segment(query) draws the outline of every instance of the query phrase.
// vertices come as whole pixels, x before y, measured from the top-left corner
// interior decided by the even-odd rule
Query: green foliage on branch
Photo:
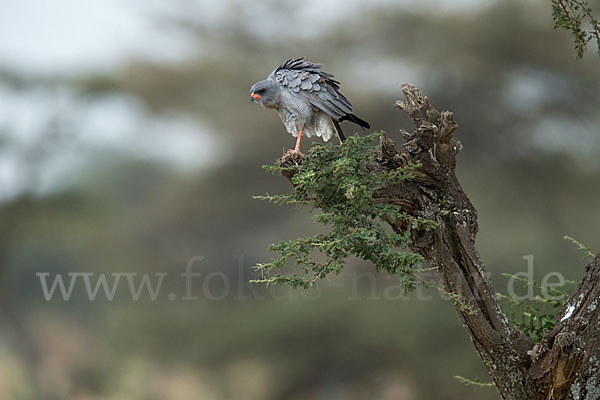
[[[277,203],[311,207],[321,211],[313,217],[316,222],[327,227],[327,232],[317,234],[311,237],[279,242],[270,246],[269,250],[277,254],[277,258],[266,264],[259,264],[257,268],[266,274],[266,278],[254,282],[288,284],[294,287],[308,288],[331,273],[338,274],[343,268],[347,257],[354,256],[372,262],[378,271],[384,270],[391,274],[399,274],[404,289],[409,291],[416,286],[418,278],[415,274],[423,265],[423,258],[419,255],[405,250],[411,238],[408,230],[401,234],[394,232],[386,225],[386,221],[402,221],[412,226],[424,225],[433,228],[437,225],[432,221],[408,216],[397,204],[385,204],[377,200],[380,189],[411,179],[412,173],[420,165],[410,165],[405,169],[386,171],[374,170],[373,166],[381,155],[377,141],[381,134],[375,133],[365,137],[351,136],[339,146],[314,144],[301,164],[290,166],[279,161],[273,166],[264,166],[269,172],[283,174],[293,174],[293,186],[290,194],[257,196],[257,198]],[[272,270],[282,268],[289,259],[303,267],[304,275],[271,274]]]
[[[454,376],[455,379],[462,383],[466,386],[482,387],[483,388],[488,387],[492,388],[495,387],[495,383],[485,383],[480,381],[480,379],[470,380],[472,379],[465,378],[461,376]]]
[[[497,295],[509,305],[513,310],[508,316],[510,320],[536,343],[542,339],[544,331],[548,331],[553,329],[557,321],[558,313],[564,306],[567,302],[570,296],[568,291],[552,286],[544,287],[536,281],[532,281],[512,274],[502,274],[506,277],[522,283],[523,287],[532,289],[533,297],[526,301],[520,300],[498,293]],[[584,245],[575,239],[569,236],[564,236],[563,239],[567,240],[576,245],[578,249],[584,253],[584,258],[594,258],[593,252]],[[564,282],[572,287],[578,282],[567,280]]]
[[[588,43],[592,40],[596,41],[598,54],[600,54],[600,21],[594,15],[592,10],[589,5],[587,0],[551,0],[552,4],[552,16],[555,23],[554,28],[562,28],[571,32],[574,38],[574,42],[577,58],[582,58],[586,50]]]
[[[508,317],[517,327],[531,338],[536,343],[540,341],[543,337],[544,331],[549,331],[553,329],[556,323],[558,313],[568,300],[570,295],[567,291],[553,287],[544,287],[536,281],[529,281],[528,279],[511,274],[501,274],[505,277],[522,283],[523,287],[528,287],[532,288],[533,297],[527,301],[504,295],[499,293],[498,296],[508,304],[513,311],[508,313]],[[573,285],[577,282],[571,281],[566,281],[567,284]]]
[[[587,247],[572,237],[570,236],[565,235],[564,237],[563,235],[563,239],[569,241],[575,245],[576,245],[579,251],[583,252],[583,259],[589,258],[593,259],[595,256],[593,252]]]

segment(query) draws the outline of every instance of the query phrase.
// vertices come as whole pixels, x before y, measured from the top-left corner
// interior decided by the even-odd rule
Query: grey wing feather
[[[312,105],[326,113],[336,120],[346,115],[352,113],[352,106],[348,100],[339,92],[339,82],[333,79],[333,75],[320,70],[324,65],[304,61],[304,58],[288,60],[282,64],[275,70],[271,74],[283,87],[287,88],[302,97]]]

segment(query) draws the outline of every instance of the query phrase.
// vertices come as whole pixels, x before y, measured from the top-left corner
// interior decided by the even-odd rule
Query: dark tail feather
[[[370,127],[369,123],[357,117],[356,115],[352,114],[346,114],[339,119],[339,123],[346,120],[354,123],[360,126],[363,130],[365,129],[369,129]]]
[[[340,141],[340,143],[344,141],[346,139],[344,134],[338,121],[336,121],[333,117],[332,120],[338,134]]]

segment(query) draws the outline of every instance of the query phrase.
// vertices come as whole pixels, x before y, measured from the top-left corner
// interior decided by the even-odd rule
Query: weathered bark
[[[600,343],[598,343],[600,334],[600,312],[599,308],[600,296],[600,253],[587,267],[583,279],[561,312],[556,325],[552,332],[548,333],[536,348],[543,360],[548,360],[555,365],[553,380],[555,387],[554,392],[566,393],[564,398],[576,400],[595,400],[600,399]],[[561,381],[565,384],[559,385]]]
[[[404,211],[416,217],[423,217],[440,223],[436,229],[407,226],[403,221],[389,221],[393,228],[400,233],[410,228],[412,241],[411,249],[420,254],[439,271],[446,290],[456,296],[455,308],[503,399],[508,400],[546,400],[553,399],[600,400],[600,347],[597,342],[600,326],[597,306],[600,299],[600,255],[588,266],[583,280],[561,313],[556,328],[546,333],[541,343],[535,344],[522,332],[508,321],[497,299],[475,246],[475,237],[478,230],[476,210],[462,189],[455,175],[455,156],[463,147],[452,139],[452,134],[458,127],[451,112],[438,112],[421,92],[412,85],[404,84],[402,88],[406,101],[396,103],[396,107],[405,111],[414,121],[416,129],[413,133],[402,131],[406,141],[399,150],[393,141],[384,136],[381,141],[381,160],[371,167],[375,170],[403,168],[413,162],[421,164],[410,181],[384,188],[376,201],[401,205]],[[288,162],[301,162],[298,158]]]

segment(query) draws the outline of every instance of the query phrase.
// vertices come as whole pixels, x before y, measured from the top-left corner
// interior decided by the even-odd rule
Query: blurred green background
[[[499,273],[526,271],[524,256],[533,255],[536,280],[554,270],[573,280],[581,276],[584,264],[574,246],[560,238],[568,233],[597,251],[600,220],[600,58],[590,50],[583,60],[576,60],[569,33],[552,29],[550,1],[452,0],[219,1],[63,0],[4,1],[0,54],[0,399],[98,399],[243,400],[316,399],[340,400],[497,399],[494,389],[465,388],[453,375],[489,380],[450,303],[431,290],[400,297],[397,278],[375,273],[371,265],[352,260],[343,275],[324,282],[315,290],[305,292],[247,284],[256,274],[252,266],[269,259],[268,244],[314,233],[309,210],[280,207],[251,199],[253,195],[288,191],[286,180],[266,174],[260,165],[270,164],[294,143],[275,114],[249,102],[248,88],[289,57],[303,56],[322,64],[340,80],[358,115],[400,142],[399,128],[412,129],[409,119],[393,108],[402,81],[416,84],[440,110],[453,110],[461,127],[454,136],[465,145],[458,158],[458,176],[479,212],[478,247],[498,290],[506,293],[507,281]],[[154,302],[144,290],[135,302],[123,277],[111,302],[101,292],[90,302],[81,277],[67,302],[56,292],[50,301],[45,298],[38,273],[48,273],[49,284],[60,273],[68,286],[69,273],[92,273],[92,287],[100,274],[127,273],[148,274],[155,285],[159,274],[168,273]],[[182,275],[190,261],[194,273],[191,301]],[[348,135],[357,127],[346,124]]]

